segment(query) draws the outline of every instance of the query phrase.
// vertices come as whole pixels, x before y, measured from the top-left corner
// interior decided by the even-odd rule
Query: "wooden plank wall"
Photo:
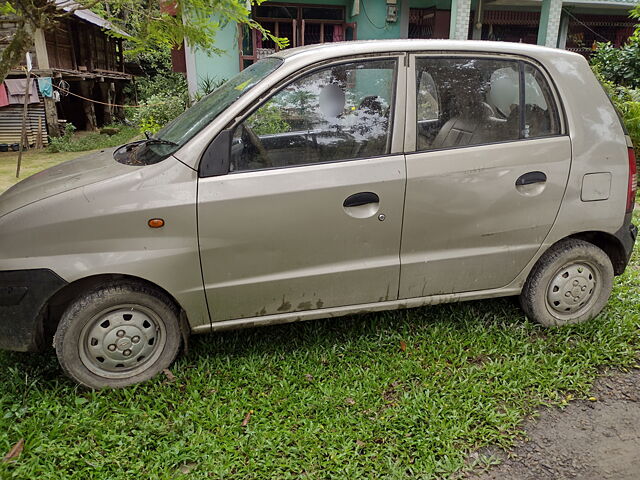
[[[11,16],[0,16],[0,54],[9,43],[16,29],[16,23]],[[35,68],[39,68],[36,54],[34,45],[30,50],[32,58],[32,63]],[[20,65],[25,65],[24,60]]]

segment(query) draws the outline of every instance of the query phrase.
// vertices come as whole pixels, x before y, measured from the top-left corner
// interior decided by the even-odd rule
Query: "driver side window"
[[[230,172],[303,165],[317,163],[374,157],[387,154],[390,150],[396,71],[396,60],[385,59],[354,62],[336,65],[311,73],[289,84],[273,96],[247,117],[235,128],[231,153]]]

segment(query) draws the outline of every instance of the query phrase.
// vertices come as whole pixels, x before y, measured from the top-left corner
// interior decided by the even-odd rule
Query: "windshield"
[[[179,116],[156,133],[152,138],[166,141],[167,143],[139,142],[132,148],[126,149],[127,157],[136,157],[126,162],[122,162],[123,158],[115,158],[122,163],[128,163],[133,160],[133,164],[148,164],[157,163],[179,149],[204,128],[233,103],[281,65],[283,60],[275,58],[266,58],[255,63],[242,71],[196,103]],[[122,154],[125,150],[121,148],[118,152]]]

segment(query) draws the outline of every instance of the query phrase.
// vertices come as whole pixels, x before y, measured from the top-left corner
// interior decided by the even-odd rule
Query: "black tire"
[[[520,296],[520,303],[527,317],[545,326],[557,326],[580,323],[593,319],[601,312],[608,300],[612,290],[614,273],[610,258],[602,249],[590,243],[576,239],[566,239],[551,247],[538,261],[529,275]]]
[[[80,296],[67,307],[56,330],[54,344],[59,362],[65,373],[76,382],[91,389],[120,388],[148,380],[166,368],[176,359],[181,343],[181,334],[179,324],[179,311],[167,295],[141,283],[126,281],[103,285]]]

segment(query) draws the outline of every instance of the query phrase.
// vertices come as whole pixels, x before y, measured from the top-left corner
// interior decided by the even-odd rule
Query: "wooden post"
[[[44,145],[43,144],[43,127],[42,118],[38,116],[38,123],[36,139],[35,146],[36,149],[42,149]]]
[[[115,90],[114,99],[114,103],[118,105],[124,105],[125,99],[122,81],[115,81],[114,84]],[[114,115],[117,120],[121,122],[125,122],[125,112],[124,107],[118,106],[114,108]]]
[[[56,103],[54,99],[49,97],[44,97],[45,120],[49,136],[52,137],[60,137],[59,121],[57,111]]]
[[[23,150],[24,148],[23,143],[27,142],[26,146],[28,150],[28,140],[27,136],[26,125],[28,117],[28,105],[30,93],[30,72],[28,69],[26,72],[26,84],[24,100],[22,120],[22,124],[21,137],[19,144],[19,150],[17,162],[16,174],[16,178],[19,178],[21,166],[22,156]]]
[[[88,131],[93,131],[97,130],[97,123],[94,104],[93,102],[84,99],[82,100],[86,123],[85,128]],[[84,80],[79,82],[81,95],[86,98],[90,99],[92,97],[93,91],[94,82],[90,80]]]
[[[103,124],[106,125],[113,123],[113,107],[109,104],[111,104],[113,99],[112,94],[113,89],[114,91],[113,83],[109,81],[98,83],[100,88],[101,96],[101,101],[106,103],[110,105],[104,105],[103,112]]]

